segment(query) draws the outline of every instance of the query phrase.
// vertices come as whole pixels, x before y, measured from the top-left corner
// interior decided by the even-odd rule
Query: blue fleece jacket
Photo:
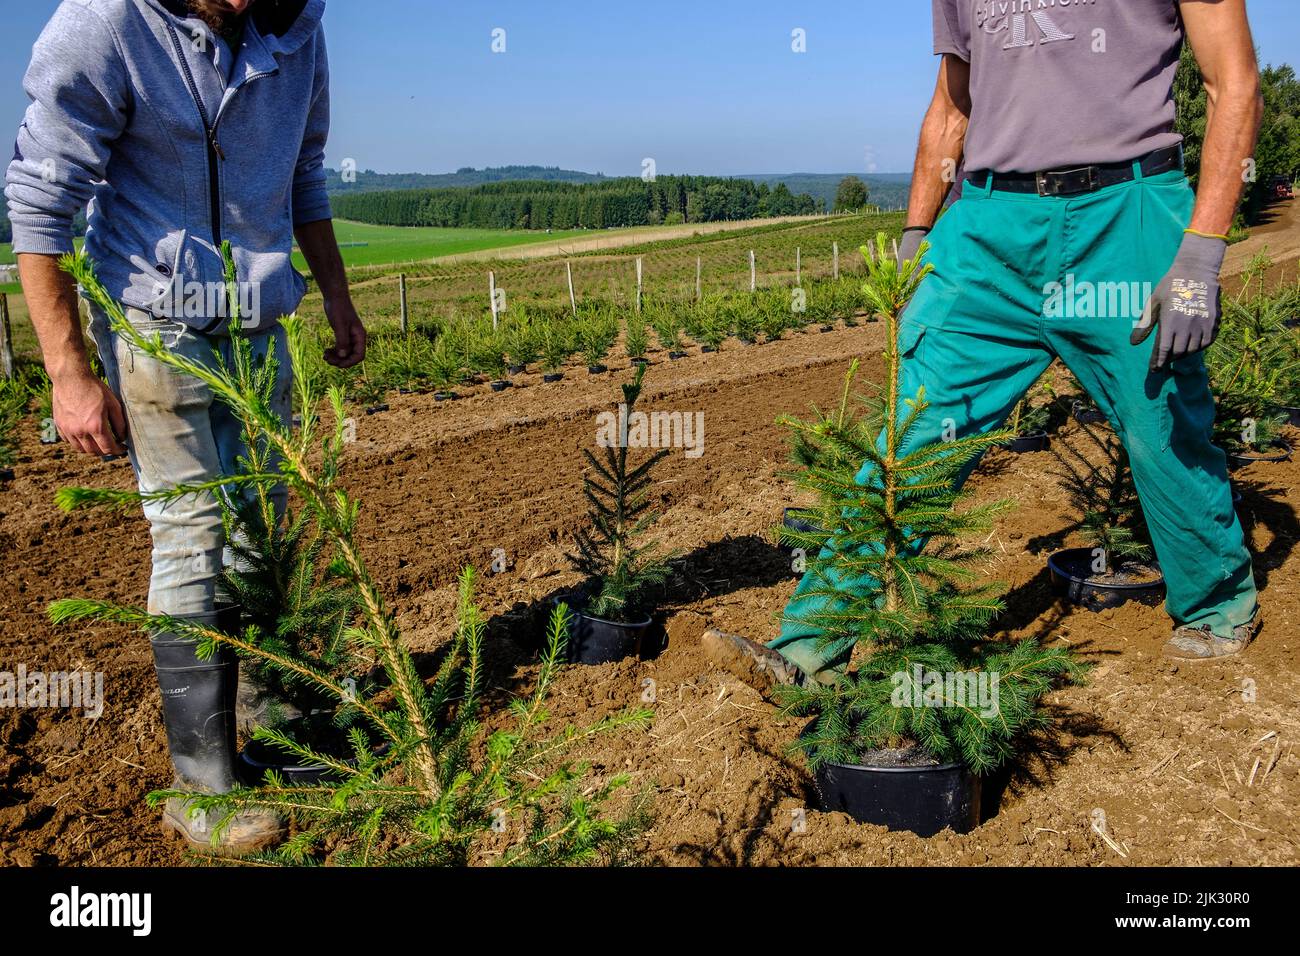
[[[222,282],[221,239],[231,241],[245,308],[257,307],[247,324],[266,328],[297,307],[306,285],[290,263],[294,226],[331,217],[323,164],[329,120],[328,67],[321,20],[326,0],[261,0],[254,4],[225,75],[214,61],[211,36],[199,20],[188,19],[179,0],[64,0],[35,44],[23,85],[31,101],[18,135],[5,186],[15,253],[57,254],[73,250],[72,221],[78,210],[87,209],[86,247],[106,288],[125,304],[205,330],[219,327],[224,307],[210,292]]]

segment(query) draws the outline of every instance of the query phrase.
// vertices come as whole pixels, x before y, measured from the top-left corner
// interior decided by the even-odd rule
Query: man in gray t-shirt
[[[933,0],[934,53],[953,56],[969,65],[970,129],[964,142],[967,169],[1006,172],[1034,172],[1068,166],[1122,162],[1181,142],[1173,129],[1175,114],[1172,86],[1185,33],[1176,0],[1107,0],[1010,2],[1006,0]]]
[[[900,258],[914,259],[928,235],[930,272],[900,323],[901,394],[924,393],[925,407],[909,437],[910,447],[997,429],[1053,361],[1063,360],[1103,410],[1127,448],[1143,510],[1166,584],[1166,608],[1175,626],[1164,653],[1177,659],[1198,660],[1239,654],[1253,639],[1261,622],[1249,553],[1233,506],[1224,453],[1209,440],[1215,409],[1201,353],[1216,336],[1220,311],[1218,275],[1260,120],[1259,78],[1244,0],[933,0],[934,51],[943,57],[937,85],[921,134]],[[826,676],[843,661],[813,623],[836,609],[822,582],[810,573],[799,585],[783,619],[782,635],[764,649],[745,639],[711,632],[703,642],[710,656],[741,675],[759,673],[765,683]],[[1204,75],[1211,106],[1197,195],[1184,175],[1172,90],[1184,38],[1190,43]],[[1090,574],[1112,573],[1123,559],[1094,551]],[[966,170],[961,197],[939,218],[959,168]]]

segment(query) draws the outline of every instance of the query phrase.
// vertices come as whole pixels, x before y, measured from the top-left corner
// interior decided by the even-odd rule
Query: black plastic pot
[[[548,373],[543,375],[543,382],[548,383],[559,382],[563,377],[563,372],[556,372],[554,373]]]
[[[1049,557],[1048,566],[1053,589],[1071,603],[1095,610],[1117,607],[1131,601],[1154,607],[1163,603],[1165,586],[1163,578],[1147,583],[1116,583],[1110,584],[1089,580],[1094,576],[1091,568],[1094,558],[1094,550],[1087,548],[1074,548],[1057,552]]]
[[[525,372],[527,366],[519,364],[509,365],[507,370],[509,374],[520,374]]]
[[[366,407],[364,412],[368,415],[372,415],[389,411],[389,404],[384,403]]]
[[[1287,423],[1294,427],[1300,427],[1300,407],[1281,405],[1278,410],[1287,415]]]
[[[504,380],[492,381],[490,385],[493,392],[500,392],[512,387],[512,383]]]
[[[715,347],[706,345],[701,348],[702,353],[714,353],[718,350]]]
[[[11,468],[0,468],[0,482],[8,482],[14,480],[15,476],[15,471]]]
[[[821,333],[825,333],[834,331],[834,325],[822,325],[819,330]]]
[[[1235,468],[1259,462],[1268,463],[1277,463],[1291,459],[1292,448],[1288,442],[1277,438],[1264,447],[1272,449],[1271,453],[1262,449],[1254,452],[1228,453],[1228,463],[1230,468]]]
[[[1045,431],[1037,431],[1029,434],[1018,436],[1007,443],[1004,447],[1008,450],[1015,453],[1025,453],[1045,451],[1050,447],[1050,437]]]
[[[681,359],[687,357],[687,353],[683,351],[672,351],[668,353],[671,360],[676,360]]]
[[[434,394],[435,401],[444,401],[453,400],[458,397],[456,393],[451,391],[439,391]]]
[[[608,371],[608,367],[602,364],[588,365],[588,370],[589,374],[594,375],[603,374]]]
[[[334,770],[323,765],[304,765],[296,763],[296,758],[260,740],[250,740],[238,755],[237,776],[248,785],[255,785],[264,782],[266,770],[274,770],[282,777],[288,786],[314,785],[328,779],[337,780]]]
[[[634,367],[646,367],[650,365],[650,359],[643,357],[635,357],[630,360],[630,364]]]
[[[817,533],[821,530],[818,526],[805,519],[798,517],[797,512],[807,509],[785,508],[783,512],[782,522],[784,527],[793,531],[807,533]]]
[[[647,617],[640,621],[624,623],[608,621],[575,610],[572,615],[567,651],[570,662],[593,665],[617,661],[640,654],[645,636],[652,624],[651,618]]]
[[[968,833],[980,823],[981,780],[960,763],[920,767],[876,767],[830,763],[822,765],[814,775],[822,810],[846,813],[859,822],[881,826],[896,831],[910,831],[928,838],[948,828],[957,833]]]

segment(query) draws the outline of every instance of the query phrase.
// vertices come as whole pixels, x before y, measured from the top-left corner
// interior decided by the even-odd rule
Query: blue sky
[[[933,86],[935,63],[930,53],[930,4],[924,0],[807,0],[802,3],[743,0],[611,0],[431,2],[427,0],[329,0],[325,21],[332,61],[334,118],[328,161],[336,167],[344,157],[381,172],[446,172],[462,166],[543,164],[616,175],[640,175],[643,158],[654,158],[659,173],[891,172],[909,169],[921,115]],[[20,81],[34,40],[56,0],[5,0],[0,35],[0,138],[11,138],[26,107]],[[1295,0],[1249,0],[1262,61],[1300,63],[1300,34]],[[806,30],[807,53],[791,52],[791,30]],[[492,53],[492,30],[505,29],[506,52]]]

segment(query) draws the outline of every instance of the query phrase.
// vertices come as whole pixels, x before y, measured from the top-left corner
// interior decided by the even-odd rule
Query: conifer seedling
[[[632,381],[621,386],[622,401],[614,411],[612,435],[605,433],[601,439],[604,448],[601,457],[584,448],[584,456],[593,475],[584,476],[583,489],[589,508],[589,527],[575,534],[576,554],[569,557],[574,566],[586,576],[587,602],[582,612],[601,619],[622,623],[636,621],[646,610],[646,589],[668,579],[671,556],[660,554],[654,546],[641,545],[641,540],[656,518],[649,497],[654,467],[668,455],[668,449],[655,450],[634,466],[630,444],[641,444],[631,433],[633,427],[640,427],[637,403],[641,395],[645,366],[638,366]]]
[[[1006,432],[927,442],[915,438],[929,406],[924,393],[901,395],[900,323],[908,321],[903,310],[929,270],[921,257],[896,265],[883,233],[877,237],[874,257],[863,250],[868,265],[864,298],[886,322],[885,383],[869,397],[882,423],[874,442],[857,430],[819,434],[831,452],[800,473],[799,485],[816,496],[824,530],[808,534],[808,568],[816,584],[807,592],[811,609],[795,620],[817,632],[822,649],[847,656],[847,663],[832,684],[783,688],[785,712],[816,717],[798,744],[814,768],[828,762],[864,764],[881,751],[902,749],[937,762],[960,761],[975,773],[987,772],[1009,759],[1021,734],[1048,722],[1039,703],[1056,679],[1079,672],[1064,648],[1045,649],[1032,640],[1010,643],[992,639],[988,626],[1002,607],[997,589],[977,570],[988,551],[965,542],[984,533],[1006,503],[971,505],[965,492],[953,490],[960,473],[987,449],[1006,440]],[[937,700],[925,675],[981,674],[998,676],[997,702],[992,711],[972,708],[945,693]],[[858,470],[863,461],[869,466],[859,483]],[[913,688],[921,673],[925,688]]]
[[[202,494],[259,496],[283,482],[314,524],[305,541],[320,540],[329,557],[330,578],[348,588],[351,611],[341,636],[347,654],[375,660],[382,677],[372,687],[345,680],[297,647],[246,634],[227,634],[208,624],[103,601],[65,598],[50,605],[54,623],[91,620],[174,634],[197,641],[201,658],[225,645],[330,701],[337,725],[348,729],[342,754],[271,727],[257,727],[254,737],[305,764],[323,767],[329,773],[318,784],[290,786],[272,771],[261,784],[222,794],[159,791],[148,795],[151,804],[180,796],[194,812],[206,812],[216,840],[236,812],[255,807],[291,816],[295,834],[279,848],[247,858],[249,863],[282,865],[384,865],[549,864],[623,861],[647,822],[646,802],[637,797],[618,818],[608,815],[607,802],[628,783],[624,775],[593,780],[585,766],[563,759],[575,744],[608,730],[647,726],[651,714],[642,708],[626,711],[585,726],[545,735],[546,701],[562,660],[570,616],[564,606],[555,607],[534,691],[510,702],[510,722],[494,732],[484,731],[484,648],[488,626],[474,599],[474,572],[461,574],[455,627],[433,679],[423,677],[361,553],[356,534],[361,505],[341,485],[338,465],[346,439],[343,389],[330,388],[331,427],[323,427],[315,412],[322,397],[309,375],[296,382],[302,421],[297,431],[281,420],[239,370],[195,362],[131,326],[82,253],[64,257],[63,263],[133,348],[175,372],[199,379],[242,421],[256,451],[238,473],[146,493],[106,489],[64,489],[56,499],[66,511],[96,505],[122,510]],[[300,320],[290,317],[283,321],[294,362],[304,359],[309,337]]]

